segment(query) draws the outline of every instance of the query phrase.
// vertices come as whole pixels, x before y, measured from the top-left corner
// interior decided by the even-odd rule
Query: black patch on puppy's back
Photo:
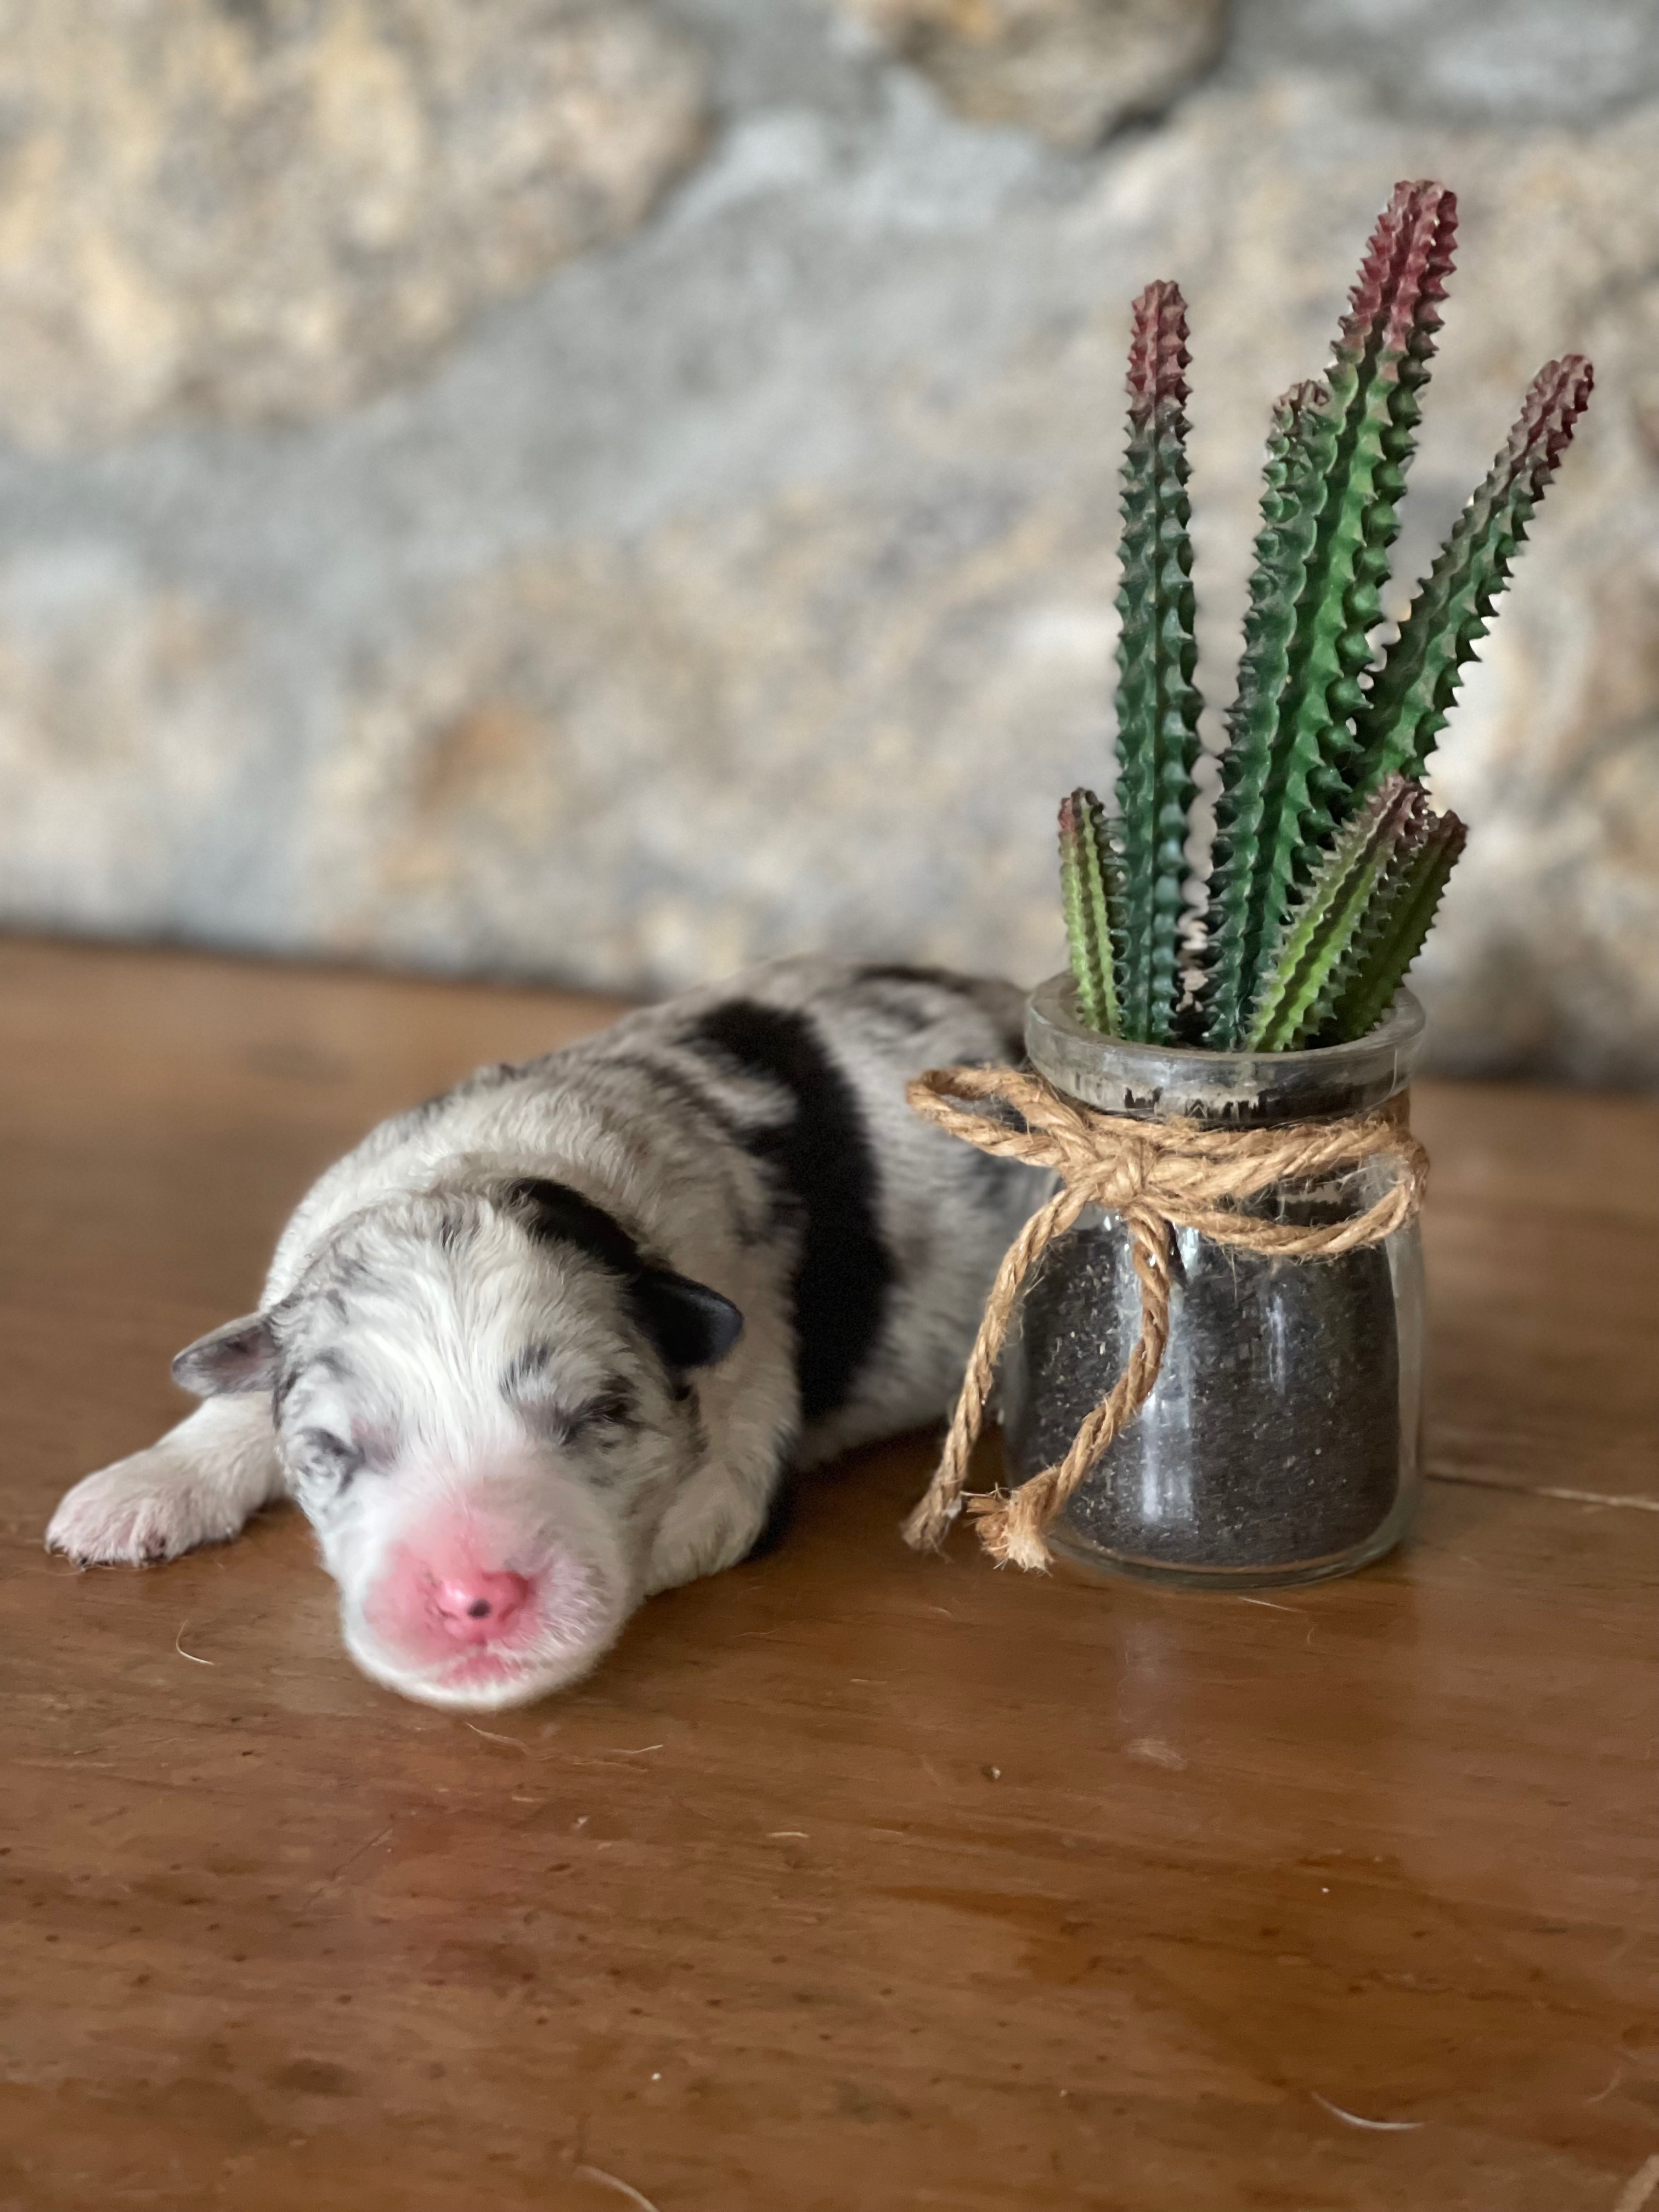
[[[608,1052],[592,1064],[602,1071],[623,1071],[644,1078],[654,1101],[672,1100],[686,1113],[702,1121],[724,1141],[741,1145],[745,1136],[743,1127],[711,1095],[690,1080],[684,1072],[660,1056],[646,1052]]]
[[[793,1285],[801,1420],[818,1420],[842,1407],[880,1335],[895,1267],[880,1234],[877,1206],[878,1170],[859,1100],[805,1015],[751,1000],[734,1000],[718,1006],[696,1021],[690,1041],[712,1050],[738,1070],[786,1093],[791,1110],[786,1121],[747,1128],[744,1146],[771,1170],[801,1218],[801,1250]]]

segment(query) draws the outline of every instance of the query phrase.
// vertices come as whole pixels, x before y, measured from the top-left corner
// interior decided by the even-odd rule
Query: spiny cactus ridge
[[[1486,477],[1473,495],[1416,596],[1398,637],[1389,650],[1355,726],[1361,757],[1357,785],[1363,790],[1397,769],[1419,775],[1454,703],[1458,684],[1509,574],[1531,518],[1591,396],[1594,369],[1582,356],[1571,356],[1547,365],[1530,386],[1522,412]]]
[[[1121,924],[1113,911],[1111,886],[1115,872],[1101,802],[1092,792],[1079,789],[1062,801],[1060,816],[1060,846],[1063,902],[1069,942],[1082,951],[1076,965],[1080,1004],[1085,1021],[1104,1034],[1121,1034],[1114,938],[1121,936]]]
[[[1376,1026],[1420,949],[1466,833],[1454,816],[1434,816],[1419,778],[1544,491],[1590,395],[1590,365],[1571,355],[1542,370],[1508,440],[1419,588],[1397,638],[1376,666],[1375,633],[1455,239],[1456,201],[1443,185],[1400,184],[1375,228],[1323,380],[1295,386],[1274,406],[1237,694],[1231,705],[1199,969],[1183,948],[1185,860],[1200,744],[1186,454],[1187,311],[1174,283],[1151,284],[1134,304],[1129,372],[1129,434],[1123,475],[1116,817],[1089,791],[1074,792],[1061,806],[1061,865],[1068,937],[1082,1018],[1104,1035],[1265,1052],[1341,1041]]]
[[[1311,380],[1295,386],[1275,404],[1269,434],[1263,496],[1237,695],[1227,717],[1229,744],[1218,806],[1209,905],[1210,950],[1206,1009],[1208,1026],[1222,1036],[1236,1031],[1243,1012],[1249,966],[1247,952],[1255,871],[1279,719],[1279,709],[1323,489],[1314,459],[1311,422],[1330,403],[1325,385]]]
[[[1184,300],[1173,283],[1149,285],[1134,303],[1128,371],[1128,438],[1122,473],[1118,706],[1119,812],[1116,836],[1123,887],[1121,1007],[1128,1032],[1161,1042],[1171,1039],[1182,990],[1177,938],[1187,872],[1184,851],[1194,796],[1201,701],[1194,683],[1196,649],[1186,460],[1187,321]]]
[[[1331,1042],[1364,1036],[1385,1017],[1406,975],[1423,947],[1451,871],[1464,848],[1468,830],[1455,815],[1448,812],[1430,821],[1420,841],[1404,848],[1384,875],[1374,900],[1370,929],[1364,935],[1346,972],[1337,978],[1328,1023],[1315,1042]]]
[[[1398,775],[1384,785],[1338,832],[1311,884],[1282,924],[1273,953],[1257,988],[1244,1041],[1252,1051],[1286,1049],[1306,1042],[1319,1019],[1385,871],[1395,857],[1420,842],[1426,826],[1427,806],[1419,787]]]

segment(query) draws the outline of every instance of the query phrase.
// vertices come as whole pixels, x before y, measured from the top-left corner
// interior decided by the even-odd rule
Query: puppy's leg
[[[649,1595],[735,1565],[748,1555],[767,1524],[774,1475],[772,1464],[738,1466],[707,1462],[678,1491],[658,1526],[646,1566],[642,1594]]]
[[[210,1399],[153,1446],[89,1475],[63,1498],[46,1533],[46,1546],[82,1563],[149,1564],[165,1561],[204,1544],[227,1540],[237,1534],[256,1510],[282,1493],[283,1486],[267,1394]]]

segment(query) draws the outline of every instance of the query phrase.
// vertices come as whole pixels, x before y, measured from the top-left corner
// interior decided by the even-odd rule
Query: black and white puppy
[[[340,1589],[345,1644],[368,1674],[413,1698],[477,1710],[528,1701],[585,1674],[647,1595],[742,1560],[762,1534],[787,1474],[940,1416],[957,1387],[996,1264],[1043,1192],[1041,1178],[951,1140],[907,1109],[905,1081],[928,1066],[1019,1058],[1022,996],[1012,986],[923,970],[797,958],[629,1017],[592,1038],[526,1065],[486,1067],[446,1096],[384,1123],[313,1187],[280,1239],[259,1313],[225,1325],[178,1355],[175,1376],[207,1402],[154,1446],[85,1479],[60,1504],[46,1541],[80,1562],[155,1562],[235,1534],[258,1507],[286,1493],[301,1504]]]

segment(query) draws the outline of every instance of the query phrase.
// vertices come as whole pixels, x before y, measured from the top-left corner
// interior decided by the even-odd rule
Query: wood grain
[[[1659,2145],[1659,1677],[1658,1110],[1651,1104],[1506,1089],[1432,1089],[1418,1115],[1437,1164],[1428,1218],[1436,1316],[1431,1496],[1412,1551],[1351,1582],[1252,1602],[998,1574],[968,1553],[920,1562],[894,1534],[929,1464],[926,1439],[870,1454],[812,1487],[781,1553],[650,1605],[591,1685],[487,1725],[403,1704],[356,1676],[337,1646],[330,1589],[295,1517],[270,1515],[240,1544],[149,1573],[74,1572],[39,1549],[41,1527],[70,1478],[149,1437],[177,1413],[165,1363],[190,1334],[250,1304],[273,1232],[310,1175],[369,1121],[487,1059],[539,1051],[602,1018],[591,1001],[16,942],[0,949],[0,1627],[5,1671],[0,1904],[0,2205],[13,2212],[619,2207],[623,2182],[664,2212],[1612,2212]],[[1592,1507],[1536,1494],[1574,1486],[1629,1502]]]

